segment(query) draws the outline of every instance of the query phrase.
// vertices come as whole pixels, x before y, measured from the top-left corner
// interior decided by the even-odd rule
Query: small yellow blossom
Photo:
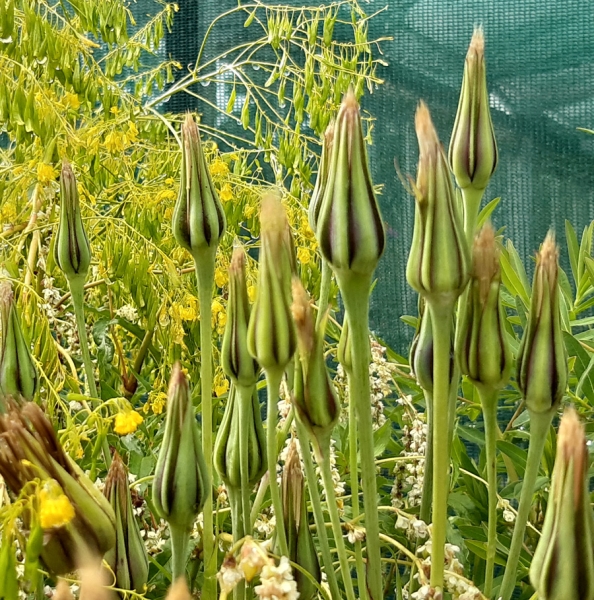
[[[76,93],[68,92],[63,96],[62,101],[63,105],[67,108],[73,109],[74,110],[78,110],[81,104],[78,96]]]
[[[224,184],[219,194],[221,201],[226,202],[232,199],[233,198],[233,194],[232,189],[229,183],[225,183],[227,184]]]
[[[214,275],[214,280],[217,287],[222,288],[228,283],[228,272],[224,269],[220,267],[216,267]]]
[[[58,173],[52,165],[45,163],[40,162],[37,166],[37,178],[39,182],[43,185],[47,185],[53,181],[58,177]]]
[[[216,328],[218,332],[221,336],[224,332],[227,321],[227,316],[226,311],[222,310],[224,311],[219,312],[217,316]]]
[[[110,109],[110,113],[116,115],[120,112],[118,107],[116,106],[112,106]]]
[[[254,285],[249,285],[247,291],[249,300],[253,303],[255,301],[256,295],[256,286]]]
[[[244,208],[243,213],[246,219],[248,219],[252,217],[256,211],[256,207],[252,205],[247,204]]]
[[[300,247],[297,252],[297,257],[299,261],[300,262],[305,265],[310,263],[311,259],[311,254],[308,248],[302,247]]]
[[[229,383],[228,379],[223,376],[217,379],[219,380],[214,382],[214,390],[216,397],[220,397],[229,391]]]
[[[134,122],[130,121],[128,124],[128,129],[125,135],[126,142],[129,144],[137,142],[138,138],[138,130]]]
[[[174,208],[172,206],[166,208],[163,214],[163,218],[168,221],[169,221],[172,219],[173,213]]]
[[[174,183],[174,179],[171,177],[170,177],[166,179],[165,182],[166,185],[173,185]]]
[[[106,135],[104,143],[105,148],[107,149],[109,153],[114,154],[118,153],[123,151],[125,147],[125,138],[120,132],[112,131]]]
[[[193,321],[197,319],[198,315],[198,301],[196,297],[191,294],[187,293],[184,297],[183,305],[180,309],[180,316],[182,320],[187,321]]]
[[[67,524],[75,517],[75,511],[69,499],[63,492],[60,486],[54,480],[50,480],[45,483],[43,487],[39,492],[39,514],[40,524],[43,529],[58,528]]]
[[[163,200],[168,200],[175,199],[176,195],[173,189],[166,189],[162,190],[157,194],[156,201],[159,202]]]
[[[162,391],[156,391],[152,390],[149,394],[147,401],[143,407],[143,412],[147,415],[150,409],[154,414],[158,415],[162,413],[167,400],[167,394]]]
[[[229,174],[229,169],[227,164],[220,159],[216,159],[210,166],[210,171],[211,175],[216,176],[223,176]]]
[[[126,435],[135,432],[137,428],[143,421],[143,417],[137,412],[133,410],[129,410],[118,413],[115,418],[114,431],[120,435]]]

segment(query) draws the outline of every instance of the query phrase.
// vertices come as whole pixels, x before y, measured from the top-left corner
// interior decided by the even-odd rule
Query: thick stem
[[[383,593],[381,566],[381,547],[379,533],[379,519],[377,507],[377,490],[370,394],[369,369],[370,359],[368,316],[369,308],[369,295],[371,276],[360,276],[337,272],[337,277],[348,317],[351,336],[352,369],[353,373],[349,388],[350,402],[355,406],[358,423],[358,431],[360,447],[360,460],[365,518],[367,561],[367,589],[372,600],[381,600]]]
[[[216,248],[197,253],[194,257],[200,308],[200,348],[201,362],[200,366],[202,415],[202,446],[209,482],[213,482],[213,441],[212,396],[212,294],[214,275],[214,265]],[[217,566],[217,556],[214,538],[213,505],[212,491],[209,487],[203,511],[204,585],[204,597],[216,597],[217,582],[216,578]]]
[[[318,312],[316,320],[316,326],[318,325],[321,319],[325,314],[328,307],[331,281],[331,270],[326,260],[322,258],[321,272],[320,295],[318,307]]]
[[[243,516],[242,513],[242,490],[228,489],[228,496],[231,509],[232,527],[232,532],[234,544],[235,544],[245,536]],[[245,600],[245,580],[242,580],[236,587],[233,593],[233,598],[236,600]]]
[[[240,429],[239,442],[240,464],[240,478],[241,482],[240,499],[241,511],[243,530],[242,536],[251,534],[250,521],[250,508],[249,464],[248,447],[248,429],[247,424],[249,423],[252,404],[252,394],[257,392],[250,388],[237,385],[238,394],[240,422],[243,426]]]
[[[517,574],[517,567],[523,543],[526,526],[532,503],[534,488],[538,473],[544,447],[552,420],[555,411],[544,413],[530,413],[530,440],[526,466],[517,515],[511,544],[503,580],[499,594],[502,600],[510,600],[515,587]]]
[[[187,553],[189,541],[189,531],[182,527],[179,528],[170,524],[170,532],[172,556],[172,582],[175,582],[179,578],[185,576],[185,570],[187,559]]]
[[[325,456],[315,456],[320,467],[330,517],[343,580],[346,594],[348,600],[355,600],[355,596],[346,551],[340,518],[338,511],[329,457],[330,449],[328,447],[323,450]]]
[[[341,596],[333,566],[332,556],[330,550],[322,508],[322,504],[318,488],[318,479],[316,475],[310,451],[310,446],[308,434],[297,418],[296,423],[297,433],[300,444],[306,478],[315,522],[322,556],[322,560],[325,570],[332,598],[339,599]]]
[[[436,588],[438,596],[443,593],[445,547],[447,522],[447,503],[449,488],[449,417],[450,376],[451,324],[453,306],[442,306],[430,302],[429,307],[433,329],[434,349],[433,396],[433,418],[433,465],[432,546],[431,587]]]
[[[469,247],[471,247],[474,239],[480,206],[484,192],[484,190],[475,190],[469,187],[461,191],[462,192],[464,211],[464,229]]]
[[[482,405],[485,428],[486,462],[486,469],[488,488],[488,531],[487,554],[484,589],[484,594],[487,598],[491,598],[497,540],[497,505],[498,501],[497,486],[497,470],[496,443],[498,436],[497,413],[497,403],[498,393],[496,389],[478,387]]]
[[[278,544],[282,555],[289,557],[287,541],[283,518],[283,511],[281,498],[276,475],[277,471],[278,454],[277,433],[277,404],[279,396],[279,389],[282,376],[282,371],[271,371],[266,371],[268,404],[267,405],[267,461],[268,467],[270,492],[276,520],[276,532]]]
[[[426,406],[426,419],[427,429],[423,484],[420,509],[419,519],[429,524],[431,514],[432,491],[433,447],[433,397],[432,392],[424,390]]]

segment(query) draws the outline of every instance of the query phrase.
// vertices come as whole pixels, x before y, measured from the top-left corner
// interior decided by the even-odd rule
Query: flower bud
[[[154,508],[158,516],[164,519],[172,526],[185,530],[189,530],[203,506],[210,489],[210,485],[200,443],[200,436],[187,380],[177,362],[173,369],[168,392],[166,421],[163,439],[156,466],[152,495]]]
[[[484,38],[482,28],[477,28],[474,32],[466,57],[461,91],[457,113],[449,149],[449,161],[457,183],[461,190],[470,187],[476,190],[484,190],[497,166],[498,155],[489,106],[489,96],[487,88],[484,55]]]
[[[421,102],[415,115],[415,126],[419,145],[420,153],[415,191],[416,200],[413,236],[406,274],[409,285],[419,293],[433,302],[441,304],[452,304],[462,291],[468,280],[470,260],[468,246],[465,238],[450,172],[446,158],[426,105]]]
[[[558,283],[558,248],[555,242],[554,235],[550,230],[544,241],[540,251],[537,255],[530,308],[526,325],[520,345],[517,360],[518,385],[524,397],[529,410],[538,413],[543,413],[556,409],[566,389],[568,376],[567,356],[562,336],[560,313]]]
[[[227,309],[227,321],[221,347],[221,362],[223,370],[237,386],[251,387],[256,384],[258,377],[258,365],[249,352],[247,344],[247,334],[250,312],[245,273],[245,252],[240,246],[236,246],[233,253],[229,269],[229,295]]]
[[[173,235],[180,246],[186,249],[194,256],[197,251],[216,248],[226,229],[226,220],[223,208],[211,178],[210,173],[203,151],[197,124],[191,115],[188,113],[181,129],[182,137],[182,153],[180,189],[173,216]]]
[[[147,554],[138,524],[134,515],[128,479],[128,472],[119,454],[116,451],[106,479],[104,493],[115,513],[116,525],[116,546],[106,554],[105,559],[116,577],[116,587],[125,590],[134,590],[141,594],[147,582],[149,566]]]
[[[501,279],[500,275],[499,252],[496,245],[495,233],[491,225],[487,223],[475,238],[473,249],[473,262],[470,282],[467,293],[464,297],[465,301],[461,303],[456,350],[461,372],[477,385],[493,388],[500,388],[506,385],[511,373],[512,358],[504,327],[505,319],[499,296],[500,283]]]
[[[318,172],[314,188],[311,197],[308,212],[309,225],[314,233],[316,231],[318,219],[322,202],[327,185],[334,135],[334,124],[332,121],[325,132],[322,144],[322,149]]]
[[[557,454],[553,471],[548,503],[541,536],[530,567],[530,580],[542,600],[566,600],[572,598],[587,600],[594,599],[593,513],[590,503],[588,468],[589,462],[584,430],[573,408],[568,408],[560,423],[557,445]]]
[[[24,338],[20,323],[19,313],[14,299],[10,284],[4,281],[0,286],[0,321],[2,329],[2,343],[0,349],[0,395],[12,396],[16,400],[23,399],[28,401],[32,400],[38,385],[38,378],[37,371],[30,353],[29,347]],[[4,403],[0,400],[0,413],[5,411]]]
[[[300,360],[296,364],[295,374],[294,403],[298,417],[322,452],[326,450],[332,432],[340,416],[340,407],[336,393],[328,373],[324,356],[324,337],[327,320],[327,314],[322,317],[315,332],[309,297],[298,278],[293,279],[293,303],[292,310],[298,332]]]
[[[91,251],[88,239],[83,224],[80,211],[79,197],[75,175],[69,163],[63,159],[60,183],[60,192],[61,200],[59,224],[54,245],[54,258],[56,263],[63,272],[68,280],[75,279],[86,279],[91,259]]]
[[[292,269],[290,251],[291,242],[288,231],[285,211],[277,197],[270,195],[263,197],[261,215],[261,246],[259,263],[260,267],[256,299],[251,314],[248,329],[248,349],[250,353],[266,371],[271,369],[284,371],[293,356],[296,346],[295,326],[292,319],[290,309],[290,285]]]
[[[343,271],[369,276],[373,273],[385,248],[385,232],[378,205],[376,200],[370,175],[358,104],[351,88],[345,95],[336,119],[327,185],[319,211],[316,233],[322,254],[335,271]]]

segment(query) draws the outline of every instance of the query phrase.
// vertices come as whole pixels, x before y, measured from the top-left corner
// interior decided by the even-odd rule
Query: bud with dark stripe
[[[334,135],[334,122],[331,122],[325,132],[322,144],[322,149],[318,172],[313,192],[311,196],[308,214],[309,225],[314,232],[316,231],[318,219],[322,202],[327,185]]]

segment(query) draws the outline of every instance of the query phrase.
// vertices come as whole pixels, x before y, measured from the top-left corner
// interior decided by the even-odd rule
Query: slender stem
[[[419,519],[429,524],[431,514],[432,488],[433,479],[431,475],[433,467],[433,393],[425,390],[424,391],[426,406],[426,421],[427,429],[423,484]]]
[[[228,489],[229,502],[231,507],[232,527],[232,532],[234,544],[235,544],[245,536],[243,516],[242,513],[242,490]],[[236,587],[233,594],[235,600],[245,600],[245,580],[242,580]]]
[[[212,312],[211,308],[216,248],[197,253],[194,258],[200,307],[200,345],[201,361],[200,368],[202,415],[202,446],[209,482],[213,482],[213,435],[212,404]],[[212,488],[207,492],[203,513],[204,524],[203,535],[204,561],[204,597],[216,597],[217,582],[216,578],[217,564],[217,554],[214,539],[213,507]]]
[[[250,514],[250,518],[248,530],[251,531],[253,530],[254,524],[260,512],[260,509],[263,503],[266,491],[268,487],[269,476],[267,471],[263,476],[260,482],[252,507]]]
[[[369,292],[372,276],[358,276],[347,273],[336,272],[348,318],[351,335],[352,376],[349,388],[350,402],[354,404],[358,420],[358,431],[360,446],[360,459],[365,519],[367,562],[367,589],[372,600],[381,600],[383,593],[381,566],[381,550],[378,512],[377,507],[377,489],[370,393],[369,368],[370,358],[368,316],[369,308]]]
[[[316,475],[310,451],[310,445],[308,436],[306,430],[297,418],[296,423],[297,433],[300,444],[306,478],[311,501],[312,509],[317,530],[319,542],[321,549],[322,558],[332,599],[339,599],[341,596],[335,573],[326,530],[326,526],[322,510],[322,504],[318,488],[318,479]]]
[[[318,325],[321,319],[325,314],[328,306],[331,280],[331,270],[326,260],[322,258],[321,272],[320,295],[318,307],[318,312],[316,320],[316,326]]]
[[[241,425],[239,436],[240,470],[240,474],[241,488],[240,492],[243,529],[242,537],[251,533],[250,522],[250,493],[249,478],[248,435],[248,424],[253,417],[252,413],[252,396],[256,389],[254,389],[237,385],[237,389],[238,393],[239,415]]]
[[[485,428],[486,458],[486,471],[488,486],[488,531],[487,554],[484,589],[484,594],[487,598],[491,598],[497,540],[497,505],[498,501],[497,486],[497,470],[496,443],[498,436],[497,413],[497,406],[498,390],[491,388],[486,388],[482,386],[477,388],[481,399]]]
[[[436,588],[438,596],[443,592],[445,548],[447,521],[447,503],[449,488],[449,417],[451,324],[453,306],[442,306],[428,302],[433,329],[434,349],[433,395],[434,399],[433,409],[433,463],[432,546],[431,587]]]
[[[187,558],[187,553],[189,541],[189,531],[182,527],[180,528],[171,524],[170,525],[170,532],[172,556],[172,582],[175,582],[179,577],[184,577]]]
[[[267,457],[270,492],[276,520],[276,532],[278,544],[282,555],[289,556],[286,534],[284,525],[282,503],[276,476],[278,457],[277,430],[277,404],[279,396],[279,389],[282,376],[282,372],[271,370],[266,371],[268,401],[267,406]]]
[[[481,203],[484,192],[484,190],[476,190],[469,187],[461,191],[462,192],[464,211],[464,229],[469,247],[472,247]]]
[[[511,544],[503,580],[499,594],[502,600],[510,600],[515,587],[517,574],[517,567],[523,543],[526,526],[532,503],[534,488],[538,473],[544,447],[552,420],[555,411],[544,413],[530,413],[530,440],[526,466],[517,515]]]
[[[323,483],[334,536],[344,585],[346,594],[348,600],[356,600],[355,596],[344,541],[343,533],[337,506],[329,457],[330,449],[328,447],[324,449],[324,456],[315,456],[321,470]]]

